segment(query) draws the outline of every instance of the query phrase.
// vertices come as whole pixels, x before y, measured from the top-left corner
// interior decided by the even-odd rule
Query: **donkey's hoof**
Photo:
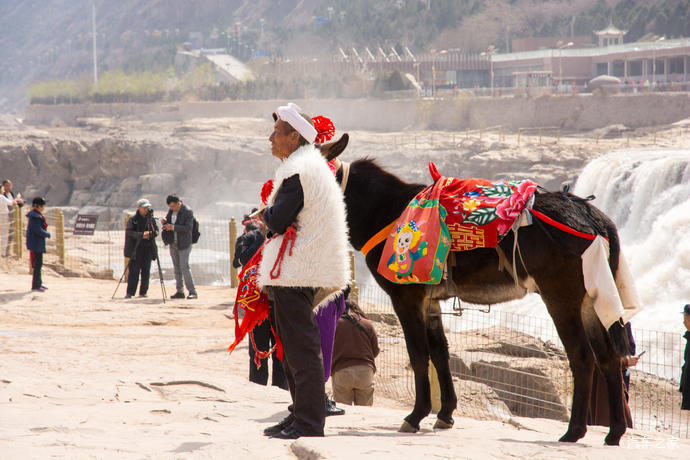
[[[419,428],[416,428],[409,423],[409,422],[405,420],[399,429],[398,432],[405,433],[415,433],[419,431]]]
[[[605,440],[605,445],[613,446],[617,446],[621,443],[620,442],[621,435],[618,435],[609,433],[606,437]]]
[[[585,433],[578,433],[568,430],[559,440],[559,442],[569,442],[573,443],[576,442],[583,437]]]
[[[435,429],[449,429],[453,427],[454,423],[453,419],[450,420],[450,422],[437,418],[437,419],[433,427]]]

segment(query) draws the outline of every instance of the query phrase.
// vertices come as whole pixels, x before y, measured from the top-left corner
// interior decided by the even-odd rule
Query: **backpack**
[[[195,244],[197,243],[200,237],[199,227],[199,223],[197,219],[193,218],[192,240],[192,243]]]

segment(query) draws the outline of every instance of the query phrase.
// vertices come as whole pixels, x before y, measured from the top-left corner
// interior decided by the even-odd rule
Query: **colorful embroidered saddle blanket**
[[[432,178],[436,181],[442,180],[440,203],[446,210],[447,214],[445,221],[451,236],[451,251],[462,251],[496,246],[512,227],[516,220],[528,205],[536,190],[537,184],[529,180],[517,181],[491,181],[477,178],[465,179],[447,178],[440,175],[431,161],[429,167]]]
[[[431,161],[428,166],[435,184],[426,188],[413,198],[388,234],[377,270],[386,279],[399,284],[437,284],[441,281],[447,256],[449,251],[464,251],[480,248],[495,247],[510,230],[525,208],[529,206],[538,184],[528,180],[520,181],[490,181],[483,179],[465,179],[447,178],[440,175]]]

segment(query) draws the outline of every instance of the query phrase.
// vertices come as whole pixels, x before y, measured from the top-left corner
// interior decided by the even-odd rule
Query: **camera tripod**
[[[163,303],[165,303],[167,295],[164,284],[163,275],[158,252],[157,244],[154,236],[151,238],[152,246],[152,253],[153,257],[156,261],[159,275],[159,279],[161,287]],[[150,235],[155,235],[156,231],[153,222],[153,211],[150,209],[146,216],[146,220],[145,231],[149,231]],[[114,292],[111,298],[113,300],[119,287],[119,286],[129,271],[129,265],[132,259],[130,259],[130,262],[126,265]],[[135,255],[139,245],[142,240],[140,238],[136,244],[133,251]]]

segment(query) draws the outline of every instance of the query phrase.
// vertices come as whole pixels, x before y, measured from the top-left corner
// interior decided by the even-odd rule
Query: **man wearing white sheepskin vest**
[[[321,153],[313,144],[318,134],[309,117],[300,113],[301,109],[292,103],[278,108],[274,115],[274,130],[270,137],[272,155],[283,161],[275,173],[273,189],[267,200],[268,206],[261,215],[268,229],[274,236],[265,245],[259,270],[258,283],[263,288],[267,288],[274,302],[277,332],[283,346],[283,362],[293,403],[291,413],[280,423],[265,430],[263,434],[280,439],[296,439],[302,436],[323,436],[325,421],[325,392],[319,330],[313,314],[317,292],[335,292],[345,288],[350,279],[347,249],[347,231],[345,206],[340,188]]]

